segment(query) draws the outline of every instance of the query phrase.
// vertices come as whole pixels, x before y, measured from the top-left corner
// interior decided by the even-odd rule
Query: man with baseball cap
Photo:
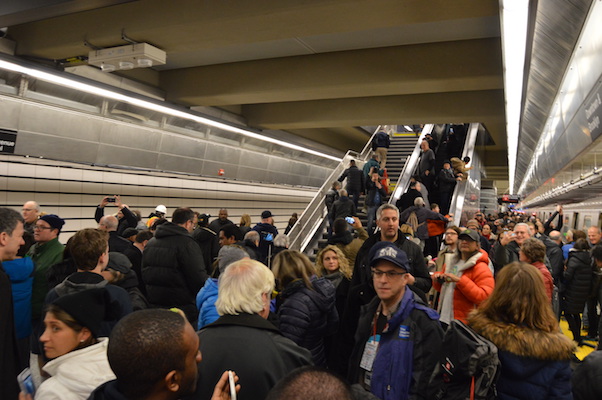
[[[452,319],[457,319],[466,323],[469,312],[480,305],[492,292],[495,284],[492,272],[489,267],[489,258],[487,252],[480,248],[480,236],[477,230],[465,229],[458,237],[457,249],[452,256],[446,259],[442,272],[436,272],[433,276],[433,287],[441,293],[438,308],[441,318],[441,322],[449,325]]]
[[[258,248],[259,260],[260,261],[269,266],[268,261],[271,257],[271,252],[273,245],[273,240],[278,234],[277,228],[273,225],[274,221],[271,211],[266,210],[261,213],[261,222],[251,229],[257,231],[260,236],[260,240]]]
[[[414,292],[406,289],[407,285],[413,283],[412,269],[405,252],[390,242],[383,241],[374,245],[369,253],[372,277],[377,296],[362,309],[355,337],[355,345],[351,358],[349,377],[350,383],[358,383],[379,398],[395,399],[412,398],[419,393],[425,393],[429,379],[438,359],[443,332],[438,320],[438,314],[427,306]]]

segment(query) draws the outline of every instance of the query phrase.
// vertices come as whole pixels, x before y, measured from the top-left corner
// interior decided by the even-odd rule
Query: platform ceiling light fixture
[[[117,69],[124,70],[129,70],[135,68],[146,68],[159,65],[164,65],[166,62],[166,52],[158,48],[147,43],[132,43],[132,44],[90,51],[88,55],[88,64],[99,67],[104,72],[111,72]]]
[[[520,128],[520,123],[525,60],[529,5],[530,1],[522,0],[500,0],[501,12],[502,40],[504,72],[504,87],[506,111],[509,178],[509,194],[515,194],[515,183],[516,161]]]
[[[181,110],[136,97],[109,90],[99,86],[63,76],[55,72],[48,72],[41,69],[22,65],[16,62],[6,61],[7,56],[0,54],[0,68],[31,76],[35,78],[69,88],[138,106],[143,108],[208,125],[216,128],[235,133],[295,150],[332,160],[338,162],[342,161],[341,158],[332,156],[318,151],[262,135],[256,132],[203,117]]]

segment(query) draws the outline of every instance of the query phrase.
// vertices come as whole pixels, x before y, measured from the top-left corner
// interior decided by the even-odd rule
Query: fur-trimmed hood
[[[497,346],[499,350],[509,352],[518,356],[533,358],[541,360],[558,361],[569,360],[575,348],[575,346],[571,340],[561,332],[547,332],[535,330],[520,326],[491,320],[484,315],[479,309],[470,314],[468,319],[470,327],[491,341]]]

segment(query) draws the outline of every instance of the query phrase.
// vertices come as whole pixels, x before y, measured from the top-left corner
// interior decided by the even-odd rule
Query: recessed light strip
[[[526,41],[529,5],[529,1],[523,0],[501,0],[501,7],[502,43],[503,51],[505,96],[506,104],[507,137],[509,176],[509,191],[512,195],[516,191],[515,182],[516,160],[520,125],[523,79],[525,61]]]
[[[203,117],[187,112],[178,110],[174,108],[158,104],[145,100],[123,94],[80,81],[37,69],[24,66],[11,62],[0,59],[0,68],[31,76],[41,80],[67,87],[84,92],[120,101],[147,109],[208,125],[217,128],[274,144],[332,160],[338,162],[342,161],[341,158],[333,156],[304,147],[262,135],[255,132]]]

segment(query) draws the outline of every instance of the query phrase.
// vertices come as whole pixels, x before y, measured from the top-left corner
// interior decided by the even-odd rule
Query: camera
[[[444,284],[446,281],[446,280],[445,276],[441,275],[436,278],[437,280],[440,284]]]
[[[107,202],[110,202],[114,203],[116,201],[115,197],[108,197],[107,200]]]

